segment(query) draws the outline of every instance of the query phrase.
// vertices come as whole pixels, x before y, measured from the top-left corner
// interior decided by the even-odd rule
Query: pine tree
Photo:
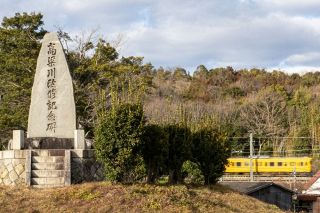
[[[2,148],[10,136],[12,129],[26,129],[33,80],[36,67],[36,62],[40,48],[40,40],[44,35],[46,31],[42,27],[43,23],[41,14],[30,13],[30,14],[25,13],[21,14],[16,12],[15,16],[10,18],[4,17],[0,29],[0,98],[0,135]]]

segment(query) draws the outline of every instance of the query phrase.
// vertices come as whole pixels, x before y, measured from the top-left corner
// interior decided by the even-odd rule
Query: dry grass
[[[112,184],[108,182],[100,182],[98,183],[90,183],[61,188],[49,189],[39,189],[23,187],[14,187],[0,186],[0,212],[215,212],[219,213],[230,212],[256,213],[275,212],[281,212],[277,207],[265,204],[257,200],[232,191],[218,185],[210,188],[202,187],[191,187],[183,185],[175,186],[162,186],[142,184],[126,185],[116,184]]]

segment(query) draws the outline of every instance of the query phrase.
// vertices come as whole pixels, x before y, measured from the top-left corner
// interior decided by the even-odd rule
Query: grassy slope
[[[141,184],[129,185],[111,184],[107,182],[101,182],[99,183],[90,183],[61,188],[51,189],[37,189],[22,187],[12,187],[0,186],[0,212],[218,212],[216,213],[225,212],[255,212],[281,212],[274,206],[265,204],[259,201],[232,191],[218,185],[211,188],[199,187],[188,187],[184,185],[176,186],[161,186]]]

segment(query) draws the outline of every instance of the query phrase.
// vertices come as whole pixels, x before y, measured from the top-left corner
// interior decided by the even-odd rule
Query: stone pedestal
[[[74,130],[74,149],[86,149],[85,143],[84,130]]]
[[[36,149],[34,150],[14,150],[0,151],[0,185],[24,185],[36,187],[59,187],[72,184],[95,181],[101,181],[105,179],[105,175],[103,165],[95,159],[94,150],[67,150],[55,149],[57,150],[49,149],[46,150],[42,149]]]
[[[13,150],[20,150],[24,148],[24,131],[22,130],[13,130],[13,134],[12,147]]]

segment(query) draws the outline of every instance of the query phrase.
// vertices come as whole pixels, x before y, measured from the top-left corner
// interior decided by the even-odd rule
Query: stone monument
[[[44,36],[38,59],[32,92],[28,123],[28,127],[27,138],[46,138],[50,137],[57,138],[73,138],[76,127],[76,120],[75,105],[74,101],[72,80],[62,46],[56,33],[48,33]]]
[[[72,81],[62,46],[56,33],[48,33],[43,37],[42,46],[38,58],[35,77],[32,92],[30,109],[29,114],[27,138],[25,142],[23,130],[14,130],[12,139],[8,148],[13,150],[0,151],[0,184],[9,185],[16,185],[24,183],[29,186],[36,187],[60,187],[76,183],[100,180],[104,178],[103,166],[95,160],[94,150],[88,148],[85,143],[84,130],[80,130],[76,129],[76,116]]]

